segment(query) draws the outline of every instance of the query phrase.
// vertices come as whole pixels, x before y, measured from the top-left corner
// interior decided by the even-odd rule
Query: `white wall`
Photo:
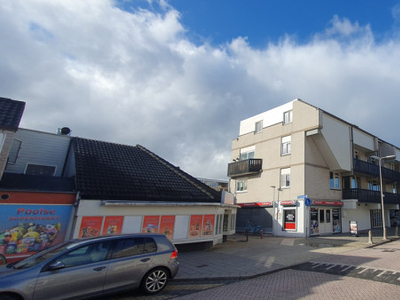
[[[293,101],[282,105],[270,110],[249,118],[241,121],[240,124],[239,136],[255,131],[255,123],[263,120],[263,128],[271,126],[275,124],[283,122],[283,116],[284,112],[289,111],[293,109]]]
[[[350,126],[331,117],[324,113],[322,115],[322,121],[323,127],[321,131],[338,165],[338,168],[341,170],[352,171],[352,154],[350,132]]]
[[[145,216],[175,216],[175,221],[172,242],[176,244],[182,243],[211,241],[215,244],[222,242],[223,233],[222,228],[222,220],[226,210],[231,210],[232,214],[236,214],[236,208],[229,209],[218,205],[173,205],[169,206],[165,205],[150,205],[146,206],[130,205],[102,205],[102,200],[81,200],[79,206],[77,213],[77,217],[75,226],[73,230],[73,238],[79,237],[82,220],[83,217],[92,217],[97,216],[101,217],[112,216],[124,216],[123,228],[123,233],[141,233],[143,221]],[[195,238],[189,236],[190,224],[190,217],[193,215],[214,215],[214,235],[210,236],[200,236]],[[220,233],[215,232],[219,226],[221,229]],[[217,220],[221,220],[220,224],[217,224]],[[220,214],[220,218],[216,217]]]

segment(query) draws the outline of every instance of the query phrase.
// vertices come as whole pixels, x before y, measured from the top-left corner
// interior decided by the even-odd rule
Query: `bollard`
[[[245,234],[246,238],[246,242],[248,242],[249,230],[246,229]]]
[[[395,236],[398,237],[398,226],[396,226],[395,231]]]
[[[372,232],[370,229],[369,231],[369,244],[373,244],[372,236]]]
[[[263,230],[261,228],[260,233],[260,238],[263,239]]]

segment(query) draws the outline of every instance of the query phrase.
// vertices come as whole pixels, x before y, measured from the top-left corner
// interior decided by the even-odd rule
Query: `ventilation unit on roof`
[[[59,127],[57,134],[62,135],[70,135],[71,133],[71,132],[70,128],[66,127],[64,127],[60,129]]]

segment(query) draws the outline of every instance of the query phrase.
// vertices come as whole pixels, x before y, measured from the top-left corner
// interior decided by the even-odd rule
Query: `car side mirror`
[[[65,264],[59,261],[56,262],[48,266],[47,271],[57,270],[60,269],[65,268]]]

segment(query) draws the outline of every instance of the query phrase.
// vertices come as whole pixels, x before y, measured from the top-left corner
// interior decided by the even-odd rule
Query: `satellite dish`
[[[64,128],[61,128],[61,134],[64,135],[69,135],[71,132],[70,128],[66,127],[62,127]]]

